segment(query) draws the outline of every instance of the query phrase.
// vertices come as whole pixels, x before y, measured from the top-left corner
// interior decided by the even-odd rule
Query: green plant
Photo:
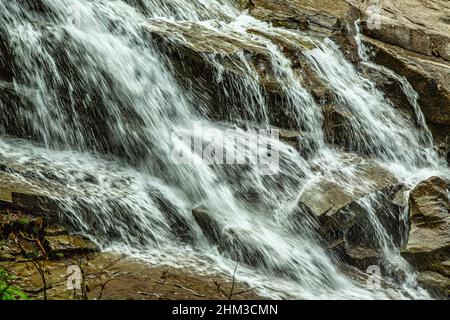
[[[28,226],[30,224],[30,220],[29,219],[25,217],[21,217],[17,222],[19,225],[24,226]]]
[[[12,281],[15,279],[5,271],[6,270],[0,269],[0,300],[29,300],[28,296],[15,286],[12,285]]]

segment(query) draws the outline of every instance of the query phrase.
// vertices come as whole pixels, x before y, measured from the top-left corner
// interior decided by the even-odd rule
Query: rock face
[[[170,57],[171,68],[179,83],[193,93],[194,99],[198,100],[199,111],[210,117],[225,120],[234,120],[238,119],[249,120],[256,122],[266,120],[259,110],[248,111],[255,100],[267,105],[267,114],[272,125],[286,129],[300,129],[294,120],[295,116],[286,105],[286,95],[277,80],[270,59],[270,53],[266,47],[257,41],[253,41],[232,30],[224,30],[218,31],[193,22],[180,22],[174,23],[153,19],[143,26],[150,34],[154,42],[160,50]],[[295,40],[287,38],[278,37],[260,30],[247,29],[249,34],[269,39],[277,44],[288,55],[296,70],[299,81],[304,81],[305,86],[311,89],[313,95],[319,100],[326,100],[330,98],[330,91],[312,71],[302,56],[300,52],[314,46],[308,39],[301,40],[301,34],[297,34]],[[244,95],[240,87],[244,82],[253,83],[255,87],[253,95]],[[226,94],[222,88],[226,88]],[[257,100],[264,96],[261,101]]]
[[[425,57],[398,47],[375,40],[367,38],[367,42],[375,48],[376,55],[375,60],[378,64],[383,65],[404,76],[412,85],[419,94],[419,103],[426,118],[431,127],[434,132],[436,138],[441,141],[450,133],[450,63],[431,57]]]
[[[422,182],[411,192],[409,200],[409,206],[410,228],[408,242],[402,252],[403,256],[420,271],[430,271],[440,274],[438,278],[447,277],[447,286],[445,290],[440,290],[440,295],[446,296],[450,291],[449,267],[450,255],[450,212],[449,185],[447,181],[438,177],[432,177]],[[425,275],[423,279],[430,279],[433,273]],[[442,284],[443,280],[437,281]],[[436,279],[437,275],[431,278]]]
[[[332,30],[340,27],[343,21],[352,11],[353,7],[344,0],[321,0],[317,1],[313,0],[286,0],[282,1],[268,0],[253,0],[248,2],[247,7],[252,15],[262,20],[270,21],[276,24],[284,26],[292,27],[316,29],[327,29]]]
[[[450,5],[448,1],[442,0],[425,1],[417,0],[389,0],[383,1],[378,9],[374,7],[369,8],[370,4],[359,0],[348,0],[354,5],[360,9],[364,26],[363,31],[369,44],[373,46],[376,52],[375,61],[379,64],[386,66],[406,78],[420,95],[420,104],[429,123],[435,127],[435,136],[443,140],[450,132],[450,54]],[[376,17],[379,17],[379,28],[372,25]],[[375,9],[379,11],[379,16],[369,16]]]
[[[241,1],[243,7],[247,8],[251,14],[260,19],[292,29],[315,30],[327,35],[339,43],[347,57],[354,62],[359,61],[353,36],[355,20],[360,19],[365,41],[375,49],[375,62],[388,68],[405,77],[419,94],[419,102],[437,140],[442,142],[450,132],[450,8],[448,1],[442,0],[425,1],[417,0],[384,0],[380,3],[360,0],[319,1],[305,0],[254,0],[250,1]]]
[[[450,25],[449,21],[450,5],[447,0],[434,0],[430,1],[412,0],[385,0],[380,3],[379,8],[374,7],[372,3],[359,0],[349,0],[348,2],[358,7],[366,20],[372,19],[369,24],[379,17],[379,28],[372,22],[373,27],[366,30],[368,35],[383,42],[395,45],[404,49],[427,56],[434,56],[442,59],[446,61],[450,61],[449,43],[450,39]]]
[[[55,259],[65,256],[70,256],[92,252],[98,250],[97,246],[88,239],[80,235],[71,235],[64,225],[63,220],[60,215],[61,207],[54,198],[48,195],[61,195],[53,190],[60,189],[49,183],[40,183],[36,177],[29,176],[26,172],[21,172],[21,168],[1,163],[0,176],[0,243],[0,260],[24,260],[32,258],[36,251],[44,250],[48,257]],[[27,178],[25,182],[23,177]]]

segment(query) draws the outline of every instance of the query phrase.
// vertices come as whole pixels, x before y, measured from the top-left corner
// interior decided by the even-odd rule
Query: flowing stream
[[[412,121],[397,110],[377,87],[351,64],[332,40],[275,27],[255,19],[240,11],[232,0],[95,0],[0,0],[0,42],[8,45],[9,51],[2,48],[1,65],[10,65],[11,73],[0,74],[0,92],[8,102],[0,100],[0,160],[22,169],[16,173],[26,181],[29,174],[49,187],[49,196],[57,198],[64,212],[63,217],[74,229],[88,235],[104,249],[122,252],[158,263],[195,267],[200,272],[233,272],[236,260],[241,261],[237,279],[249,282],[261,294],[276,298],[413,298],[428,297],[426,293],[415,285],[413,274],[372,210],[374,203],[384,200],[376,197],[361,200],[377,236],[376,240],[390,265],[405,270],[408,279],[394,289],[371,290],[338,269],[335,258],[327,253],[311,221],[306,218],[300,226],[294,224],[292,216],[303,189],[312,181],[329,180],[349,189],[366,186],[349,164],[347,153],[328,144],[322,126],[324,119],[321,107],[295,71],[289,58],[274,39],[281,39],[303,53],[311,69],[333,92],[340,107],[350,114],[352,121],[347,133],[353,154],[369,155],[380,165],[395,173],[400,181],[412,185],[433,174],[447,175],[444,162],[433,148],[433,141],[417,102],[417,95],[406,80],[372,63],[366,55],[363,62],[400,80],[417,117]],[[201,156],[201,150],[191,148],[191,138],[210,143],[220,141],[228,155],[233,152],[246,162],[261,153],[257,131],[236,131],[249,143],[240,145],[226,132],[237,125],[270,129],[269,103],[255,70],[242,51],[236,54],[243,76],[231,84],[241,95],[232,99],[243,102],[243,111],[227,105],[231,119],[214,121],[205,116],[206,103],[190,90],[178,84],[171,60],[150,35],[149,24],[159,32],[167,31],[173,41],[186,38],[179,30],[189,23],[238,42],[243,42],[267,54],[277,84],[287,101],[283,105],[302,132],[299,154],[294,147],[268,135],[266,141],[279,155],[276,175],[268,174],[266,165],[214,165]],[[220,245],[205,236],[192,215],[192,208],[201,207],[206,209],[222,231],[224,239]],[[221,54],[204,54],[216,71],[217,80],[225,67]],[[182,153],[189,158],[191,163],[178,163],[173,155]],[[249,205],[247,194],[258,199]],[[249,116],[239,118],[240,110]],[[305,48],[305,41],[313,46]]]

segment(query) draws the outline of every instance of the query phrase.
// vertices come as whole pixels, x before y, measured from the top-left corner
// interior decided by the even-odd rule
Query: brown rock
[[[410,216],[410,229],[408,242],[401,254],[419,270],[429,270],[436,269],[441,263],[450,259],[450,201],[448,195],[448,184],[444,179],[437,177],[432,177],[417,185],[415,189],[411,192],[409,201],[410,205],[409,218]]]
[[[402,252],[403,257],[411,263],[414,267],[423,272],[419,275],[418,280],[425,288],[438,297],[447,298],[450,291],[450,201],[448,192],[449,186],[447,181],[439,177],[432,177],[417,185],[415,189],[410,193],[409,206],[410,228],[408,242]]]
[[[447,299],[450,297],[450,278],[443,276],[437,272],[425,271],[427,272],[422,272],[417,276],[417,280],[422,287],[423,287],[433,294],[436,298]]]
[[[315,217],[328,216],[332,216],[339,211],[357,200],[374,192],[381,191],[394,186],[398,183],[395,177],[390,173],[373,162],[362,159],[349,154],[348,165],[356,170],[358,181],[354,181],[355,189],[351,192],[344,190],[338,183],[330,181],[323,181],[315,182],[307,186],[299,200],[309,208]],[[366,180],[370,183],[361,185],[357,182]],[[336,176],[338,180],[341,178]]]
[[[448,19],[450,8],[448,1],[442,0],[425,1],[417,0],[385,0],[380,7],[380,28],[371,27],[367,25],[369,6],[374,3],[358,0],[348,0],[353,6],[359,10],[363,21],[363,33],[367,36],[366,40],[376,49],[375,61],[379,64],[387,67],[406,78],[419,94],[420,98],[419,102],[428,122],[435,127],[433,132],[436,138],[442,140],[450,133],[450,61],[449,57],[450,39],[450,26]]]
[[[450,133],[450,64],[442,61],[436,61],[430,58],[416,54],[395,46],[371,39],[366,39],[375,49],[376,54],[375,59],[377,63],[387,67],[399,74],[405,77],[419,94],[419,103],[425,116],[429,123],[436,126],[442,130],[444,135]]]
[[[286,21],[297,22],[299,27],[307,21],[308,28],[317,29],[327,29],[331,30],[338,28],[343,19],[353,11],[353,7],[344,0],[260,0],[252,0],[249,8],[252,15],[259,19],[273,22]]]
[[[450,12],[450,6],[447,0],[443,0],[423,1],[419,0],[384,0],[380,8],[380,28],[366,28],[365,33],[371,37],[416,53],[429,56],[437,56],[449,60],[447,57],[447,51],[450,40],[450,25],[446,20]],[[368,15],[370,11],[369,8],[374,3],[357,0],[349,0],[349,2],[359,9],[365,20],[369,19]]]
[[[47,196],[39,194],[31,193],[26,193],[12,192],[12,200],[14,207],[20,208],[24,211],[29,213],[34,214],[45,216],[50,220],[55,218],[59,208],[57,201]]]
[[[410,221],[417,224],[438,222],[439,221],[444,220],[450,217],[450,204],[447,192],[447,181],[438,177],[432,177],[427,180],[417,185],[410,195]]]
[[[93,243],[86,238],[80,235],[60,235],[58,236],[46,236],[44,240],[44,245],[47,251],[47,254],[52,258],[64,257],[71,256],[78,254],[86,254],[86,253],[98,251],[98,247]]]

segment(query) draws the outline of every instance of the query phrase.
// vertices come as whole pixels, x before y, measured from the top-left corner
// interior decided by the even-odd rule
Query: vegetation
[[[29,300],[28,296],[24,293],[18,288],[12,284],[14,277],[8,274],[5,270],[1,269],[0,270],[0,300]]]

